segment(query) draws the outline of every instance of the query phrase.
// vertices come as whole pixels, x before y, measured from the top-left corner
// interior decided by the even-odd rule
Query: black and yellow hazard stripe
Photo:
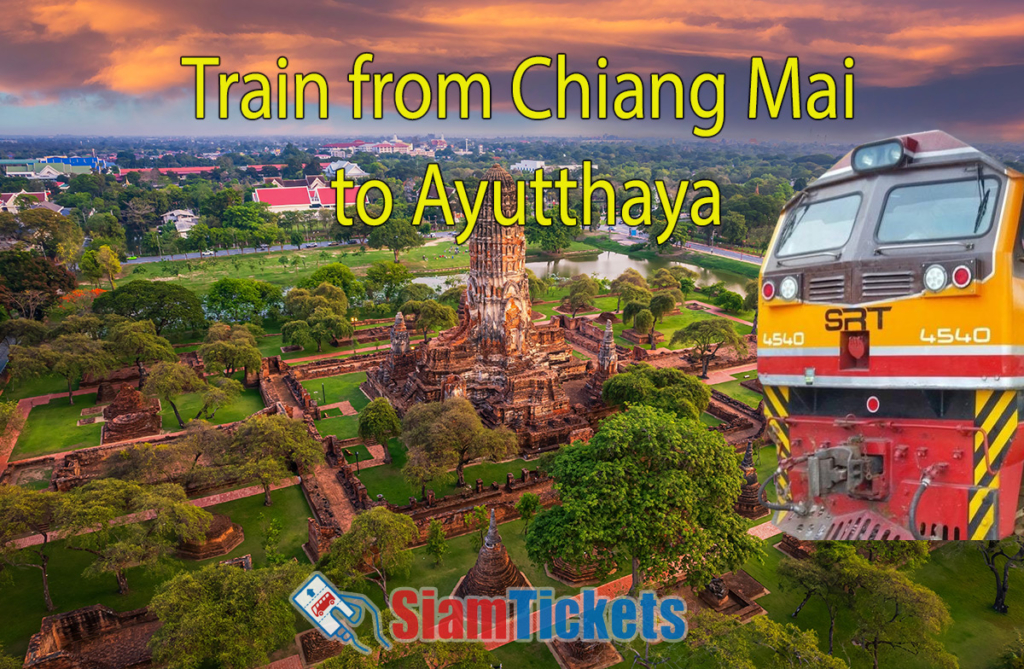
[[[973,484],[969,496],[968,540],[996,539],[998,532],[998,492],[1000,485],[1000,469],[1009,451],[1019,423],[1017,392],[1010,390],[978,390],[975,395],[975,426],[980,430],[975,434],[973,453]],[[986,460],[985,441],[986,434],[988,438],[988,457]]]
[[[764,396],[764,409],[768,423],[768,429],[776,445],[778,458],[780,461],[790,457],[791,451],[789,432],[789,425],[783,420],[789,416],[789,387],[779,386],[763,386]],[[787,473],[782,473],[779,478],[784,486],[788,491],[790,481]],[[780,521],[786,512],[780,512],[776,520]]]

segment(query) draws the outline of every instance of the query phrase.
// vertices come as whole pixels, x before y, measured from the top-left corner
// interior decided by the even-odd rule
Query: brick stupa
[[[744,475],[744,483],[741,488],[741,492],[735,504],[735,509],[738,514],[748,519],[757,519],[767,516],[770,512],[762,503],[760,499],[760,486],[753,460],[752,441],[748,441],[746,452],[741,465]]]
[[[504,598],[509,588],[529,587],[527,580],[510,558],[498,532],[495,513],[492,508],[489,529],[478,555],[477,562],[458,585],[452,596],[463,598],[472,596],[481,597]]]
[[[514,181],[507,171],[496,164],[486,172],[480,184],[486,193],[475,228],[469,239],[470,269],[459,312],[458,326],[411,350],[404,320],[396,318],[387,359],[376,369],[370,371],[364,388],[370,397],[387,397],[401,415],[412,403],[440,401],[462,395],[471,401],[488,427],[507,426],[516,432],[523,450],[552,448],[590,435],[594,406],[586,400],[584,388],[590,374],[586,361],[575,358],[557,322],[534,324],[526,268],[526,242],[522,226],[497,223],[492,184],[502,183],[500,206],[503,214],[511,219],[516,209]]]

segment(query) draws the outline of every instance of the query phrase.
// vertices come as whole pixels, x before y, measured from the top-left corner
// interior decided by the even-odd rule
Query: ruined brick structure
[[[522,227],[497,223],[491,183],[502,183],[501,212],[511,218],[515,209],[514,180],[497,164],[486,172],[480,186],[487,189],[478,222],[469,242],[470,272],[459,310],[460,325],[411,350],[404,320],[400,314],[391,330],[391,345],[386,362],[370,372],[364,388],[370,397],[386,396],[401,414],[416,402],[434,402],[461,395],[472,401],[487,426],[507,426],[516,432],[524,451],[551,448],[590,435],[592,408],[586,404],[583,389],[589,372],[586,361],[576,359],[556,322],[538,325],[533,322],[525,264],[525,237]]]
[[[113,402],[102,411],[106,421],[103,427],[101,443],[109,443],[159,434],[162,429],[161,407],[159,399],[146,398],[135,388],[125,383],[121,388]]]
[[[244,540],[243,528],[228,517],[221,514],[214,514],[210,526],[206,532],[203,540],[196,542],[182,542],[177,549],[176,554],[179,558],[193,560],[203,560],[228,554],[240,545]]]
[[[612,320],[607,320],[601,345],[598,351],[597,366],[595,371],[588,380],[585,386],[585,392],[588,400],[592,403],[600,402],[604,382],[618,372],[618,354],[614,339]]]
[[[454,597],[464,598],[472,596],[479,597],[505,597],[508,588],[529,587],[526,578],[510,558],[498,532],[495,513],[492,509],[489,529],[478,555],[477,562],[460,582],[453,593]]]
[[[31,638],[24,663],[25,669],[140,669],[151,666],[151,652],[147,643],[160,624],[155,615],[149,612],[146,608],[120,613],[101,605],[95,605],[44,618],[39,632]]]
[[[744,475],[744,483],[741,488],[741,492],[735,504],[735,509],[738,514],[749,519],[757,519],[769,515],[770,511],[760,502],[760,487],[753,459],[752,438],[748,443],[744,458],[741,465]]]

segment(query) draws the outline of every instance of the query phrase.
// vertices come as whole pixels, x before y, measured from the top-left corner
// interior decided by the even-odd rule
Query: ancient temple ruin
[[[452,596],[462,598],[473,596],[480,597],[505,598],[508,588],[530,587],[526,579],[510,558],[498,532],[495,513],[492,508],[491,513],[489,530],[480,549],[476,563],[456,587]]]
[[[744,476],[744,483],[741,488],[741,492],[735,504],[735,509],[738,514],[749,519],[757,519],[767,516],[770,512],[762,503],[760,499],[760,486],[753,460],[753,451],[752,440],[748,440],[747,448],[741,466]]]
[[[105,423],[103,427],[101,441],[105,444],[159,434],[162,430],[161,405],[157,398],[147,398],[131,385],[124,384],[112,402],[102,410]]]
[[[399,313],[391,330],[391,345],[386,362],[368,374],[365,390],[370,397],[386,396],[401,414],[415,402],[434,402],[461,395],[472,401],[486,425],[507,426],[517,433],[524,450],[548,448],[590,436],[594,410],[593,393],[585,390],[594,364],[575,358],[557,322],[534,324],[525,265],[526,241],[521,225],[502,226],[496,221],[492,182],[502,183],[500,207],[509,218],[516,210],[514,182],[509,173],[496,164],[486,172],[480,187],[487,188],[479,218],[469,241],[470,272],[459,310],[459,325],[412,350],[404,319]],[[614,373],[616,364],[606,365],[605,374]]]

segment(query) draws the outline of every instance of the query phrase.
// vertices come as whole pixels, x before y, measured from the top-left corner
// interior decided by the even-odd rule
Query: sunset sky
[[[444,132],[458,136],[611,134],[689,138],[694,120],[530,122],[520,117],[509,107],[509,81],[516,64],[528,56],[566,53],[574,70],[593,74],[598,55],[609,58],[608,72],[676,72],[687,82],[703,71],[727,74],[725,138],[858,141],[863,138],[938,127],[974,141],[1016,141],[1024,137],[1024,7],[1018,0],[967,3],[951,0],[891,0],[768,2],[753,0],[531,2],[407,0],[341,1],[79,0],[0,0],[0,134],[335,134],[340,135]],[[220,55],[224,71],[276,73],[275,59],[283,54],[291,60],[290,72],[321,71],[331,83],[331,118],[327,120],[245,122],[234,101],[231,120],[193,120],[192,71],[178,65],[181,55]],[[376,72],[487,72],[495,88],[493,119],[439,122],[433,115],[413,123],[391,115],[379,122],[351,119],[350,88],[345,78],[357,53],[374,51]],[[763,56],[776,76],[787,55],[800,56],[803,76],[822,69],[841,77],[844,56],[856,58],[856,104],[854,121],[746,121],[750,56]],[[553,95],[554,82],[538,76],[530,83],[535,100]]]

